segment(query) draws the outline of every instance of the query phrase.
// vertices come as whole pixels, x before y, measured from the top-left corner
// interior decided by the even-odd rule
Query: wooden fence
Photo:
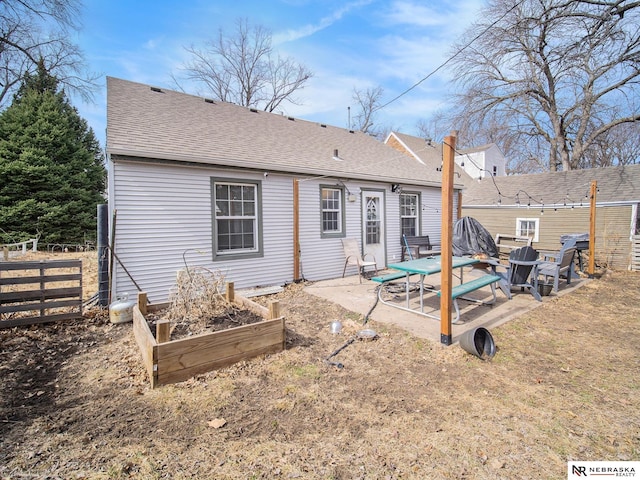
[[[26,261],[0,262],[0,328],[57,321],[82,317],[82,260],[50,260],[48,261]]]
[[[634,271],[640,271],[640,235],[634,235],[632,238],[632,248],[631,269]]]
[[[11,252],[20,252],[24,256],[27,252],[27,246],[30,242],[32,245],[31,251],[36,252],[38,244],[38,238],[34,239],[30,239],[26,241],[10,244],[6,244],[0,245],[0,249],[2,250],[4,259],[6,262],[9,258]]]

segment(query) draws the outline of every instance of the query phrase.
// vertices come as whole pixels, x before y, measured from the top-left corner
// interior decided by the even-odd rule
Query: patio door
[[[369,254],[374,256],[379,269],[384,268],[386,260],[385,230],[384,193],[379,191],[372,191],[362,190],[363,226],[364,235],[363,242],[363,254]]]

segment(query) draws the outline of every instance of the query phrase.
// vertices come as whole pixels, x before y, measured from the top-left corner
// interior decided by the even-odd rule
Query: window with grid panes
[[[415,236],[419,235],[419,227],[418,223],[419,217],[419,198],[418,194],[401,193],[400,198],[401,233],[407,236]]]
[[[222,255],[238,253],[254,253],[259,251],[258,212],[258,183],[237,183],[221,181],[214,181],[213,189],[214,193],[215,217],[215,252]]]
[[[341,188],[329,187],[321,187],[321,231],[323,235],[334,235],[341,236],[343,232],[343,205],[344,193]]]

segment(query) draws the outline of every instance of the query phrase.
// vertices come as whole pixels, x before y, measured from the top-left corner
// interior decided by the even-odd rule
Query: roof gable
[[[443,144],[433,142],[430,140],[398,132],[391,132],[384,142],[396,149],[405,153],[410,156],[429,169],[440,172],[443,160]],[[455,184],[459,183],[459,179],[467,175],[463,169],[454,163],[454,170],[458,175],[454,178]]]

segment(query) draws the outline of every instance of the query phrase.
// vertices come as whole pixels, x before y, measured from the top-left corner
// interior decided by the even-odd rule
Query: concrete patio
[[[378,283],[365,279],[360,283],[357,275],[347,277],[315,282],[304,288],[306,292],[338,304],[351,311],[365,315],[375,306],[368,318],[373,321],[395,325],[418,337],[432,340],[439,343],[441,335],[440,321],[384,304],[380,302],[376,305]],[[530,293],[513,288],[512,299],[508,300],[503,292],[497,287],[497,301],[492,305],[483,305],[459,299],[461,324],[452,324],[452,343],[456,343],[466,331],[480,327],[490,329],[498,326],[560,296],[565,295],[585,284],[590,279],[573,277],[570,286],[562,278],[557,294],[552,292],[549,296],[542,296],[542,302],[537,302]],[[440,298],[429,292],[425,297],[425,311],[438,315]],[[470,295],[483,300],[492,299],[490,287],[486,286]],[[431,283],[436,289],[440,289],[440,275],[432,275],[425,278],[425,283]],[[404,294],[398,300],[398,304],[404,304]],[[455,318],[455,311],[452,306],[452,319]],[[412,296],[415,302],[417,297],[417,293]]]

